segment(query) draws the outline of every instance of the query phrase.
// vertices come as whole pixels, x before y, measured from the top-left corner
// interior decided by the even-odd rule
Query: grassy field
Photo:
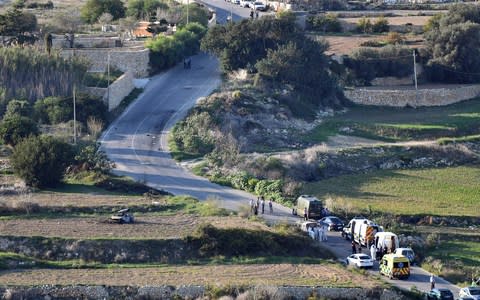
[[[336,115],[327,119],[305,137],[308,140],[320,142],[325,141],[328,137],[339,133],[375,139],[385,141],[404,141],[418,139],[438,139],[444,137],[458,137],[478,134],[480,131],[480,98],[444,107],[416,108],[397,108],[356,106],[351,108],[345,113]],[[342,132],[341,128],[346,128],[350,128],[350,132]]]
[[[429,214],[443,216],[480,216],[480,166],[463,166],[439,169],[380,171],[367,174],[343,176],[308,184],[304,188],[305,193],[313,194],[322,199],[330,197],[334,199],[334,205],[348,207],[354,212],[364,212],[369,208],[374,211],[409,215]]]

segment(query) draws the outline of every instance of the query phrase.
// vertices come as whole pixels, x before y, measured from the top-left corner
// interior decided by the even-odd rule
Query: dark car
[[[436,288],[427,293],[427,299],[431,300],[435,299],[436,300],[454,300],[454,298],[453,294],[450,290],[441,288],[439,289]]]
[[[328,230],[331,231],[340,231],[342,230],[344,226],[344,222],[340,219],[338,217],[332,216],[328,216],[321,219],[320,222],[324,222],[324,223],[328,224]]]

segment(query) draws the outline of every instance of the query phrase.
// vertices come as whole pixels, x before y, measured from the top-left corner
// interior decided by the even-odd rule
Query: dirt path
[[[228,265],[206,266],[174,266],[151,268],[94,269],[80,269],[70,270],[48,269],[23,270],[5,271],[0,273],[0,285],[43,285],[47,284],[64,285],[170,285],[178,286],[187,285],[213,285],[224,286],[233,284],[240,285],[289,285],[298,286],[302,285],[317,286],[360,286],[367,288],[381,285],[378,281],[364,275],[353,273],[338,266],[329,264],[321,265],[264,264],[258,265]]]
[[[2,235],[57,237],[82,239],[97,238],[140,239],[168,239],[181,238],[195,231],[198,226],[205,223],[213,225],[220,228],[239,228],[265,230],[270,230],[267,226],[259,222],[250,222],[245,219],[238,217],[198,217],[191,215],[177,215],[173,216],[138,216],[135,224],[113,224],[105,222],[106,217],[65,218],[45,219],[27,219],[5,220],[0,221],[0,231]]]

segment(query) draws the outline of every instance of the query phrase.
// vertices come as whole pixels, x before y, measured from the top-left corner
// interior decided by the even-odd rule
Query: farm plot
[[[109,216],[95,217],[61,218],[37,219],[9,219],[0,221],[0,231],[2,235],[21,236],[33,236],[75,238],[81,239],[90,238],[138,239],[170,239],[181,238],[194,231],[201,224],[211,224],[219,228],[253,229],[266,231],[271,230],[266,225],[256,222],[250,222],[238,217],[198,217],[191,215],[186,215],[180,214],[173,216],[142,216],[137,218],[136,223],[132,224],[113,224],[106,222]]]
[[[206,266],[173,266],[153,268],[89,269],[67,270],[44,269],[5,271],[0,273],[0,285],[42,285],[46,284],[63,285],[162,285],[209,285],[214,286],[241,285],[283,285],[298,286],[302,285],[346,287],[353,287],[360,286],[366,288],[378,286],[380,283],[365,275],[350,272],[346,269],[334,264],[311,265],[293,264],[259,264],[255,265],[228,265]]]

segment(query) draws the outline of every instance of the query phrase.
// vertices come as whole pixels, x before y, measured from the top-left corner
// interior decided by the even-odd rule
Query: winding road
[[[201,200],[214,199],[222,207],[238,211],[243,206],[248,206],[249,200],[257,197],[248,193],[212,183],[204,178],[194,175],[172,159],[168,150],[167,139],[169,131],[177,121],[181,120],[194,105],[203,97],[207,96],[220,85],[221,81],[218,59],[205,54],[200,54],[192,57],[192,69],[184,69],[182,64],[150,79],[144,91],[104,133],[101,139],[101,148],[116,165],[115,174],[128,176],[149,186],[167,191],[177,195],[189,195]],[[423,291],[427,291],[429,287],[428,280],[428,273],[419,268],[413,268],[411,278],[407,281],[394,281],[390,283],[402,288],[409,289],[414,286]],[[325,244],[340,258],[345,258],[350,250],[349,243],[342,240],[338,233],[329,233],[329,241]],[[274,214],[267,214],[263,216],[270,222],[287,222],[292,223],[300,219],[291,216],[289,208],[274,204]],[[454,293],[458,294],[458,287],[442,280],[438,279],[439,286],[451,289]],[[212,6],[217,2],[228,8],[231,3],[227,3],[222,0],[203,1]],[[225,16],[226,11],[224,7],[216,9]],[[244,12],[248,15],[248,9],[236,7]],[[236,15],[235,19],[245,17]]]

